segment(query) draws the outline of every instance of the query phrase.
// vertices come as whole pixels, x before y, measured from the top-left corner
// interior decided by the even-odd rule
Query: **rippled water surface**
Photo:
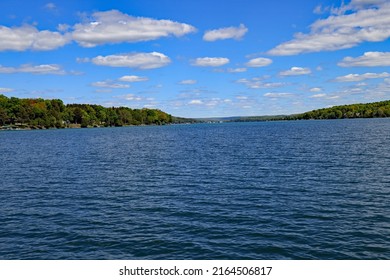
[[[35,131],[0,131],[0,259],[390,259],[390,119],[355,120],[270,122],[190,125]]]

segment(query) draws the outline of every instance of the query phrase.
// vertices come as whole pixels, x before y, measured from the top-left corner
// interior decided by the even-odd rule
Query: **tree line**
[[[383,118],[390,117],[390,100],[386,101],[382,101],[378,102],[357,104],[345,105],[334,106],[329,108],[318,109],[299,114],[287,115],[277,115],[259,116],[241,117],[237,117],[225,119],[221,119],[222,121],[233,122],[242,122],[265,121],[295,120],[323,119],[336,119],[359,118]]]
[[[29,99],[31,98],[22,99],[14,97],[9,98],[0,94],[0,126],[14,125],[35,128],[54,128],[77,127],[110,126],[143,125],[159,125],[172,123],[174,117],[158,109],[132,109],[125,107],[104,107],[100,105],[82,104],[71,104],[65,105],[61,99]]]
[[[288,120],[309,119],[334,119],[357,118],[379,118],[390,117],[390,100],[386,101],[376,102],[371,103],[334,106],[330,108],[326,108],[314,110],[300,114],[291,115],[284,118]]]

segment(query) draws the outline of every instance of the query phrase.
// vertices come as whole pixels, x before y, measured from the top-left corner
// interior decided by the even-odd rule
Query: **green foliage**
[[[70,104],[66,105],[59,99],[48,100],[40,99],[21,99],[13,97],[9,98],[0,94],[0,126],[11,125],[16,125],[40,128],[58,128],[74,126],[88,127],[97,126],[112,126],[135,125],[160,125],[172,123],[172,116],[166,113],[156,109],[132,109],[125,107],[117,107],[106,108],[100,105],[80,104]]]
[[[320,109],[307,112],[306,113],[288,116],[284,119],[292,120],[303,119],[333,119],[356,118],[375,118],[390,117],[390,101],[383,101],[379,102],[370,103],[362,104],[357,104],[336,106],[329,108]]]

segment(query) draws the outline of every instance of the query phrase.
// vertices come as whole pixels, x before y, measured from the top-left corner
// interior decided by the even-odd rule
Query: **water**
[[[0,259],[390,259],[390,119],[361,119],[357,120],[307,121],[186,125],[155,127],[137,127],[34,131],[0,131]]]

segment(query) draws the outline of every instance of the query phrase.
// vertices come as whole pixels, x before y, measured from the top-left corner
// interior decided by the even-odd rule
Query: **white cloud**
[[[187,104],[194,105],[202,105],[204,102],[201,100],[199,99],[195,99],[188,102],[190,103]]]
[[[30,25],[24,25],[20,27],[14,27],[10,28],[5,26],[0,26],[0,51],[10,50],[17,51],[33,50],[40,51],[44,51],[53,50],[63,46],[71,41],[69,37],[66,33],[65,35],[58,32],[54,32],[46,30],[40,31],[35,27]]]
[[[42,74],[46,74],[63,75],[67,74],[65,70],[62,69],[60,65],[54,64],[47,64],[37,65],[25,64],[18,67],[5,67],[1,65],[0,66],[0,73],[6,74],[21,73]]]
[[[329,51],[350,48],[364,42],[378,42],[386,40],[390,37],[390,3],[375,1],[353,1],[354,5],[350,6],[343,6],[336,11],[338,15],[332,15],[325,19],[318,20],[311,25],[311,30],[309,34],[299,33],[295,34],[292,40],[281,44],[272,49],[268,53],[272,55],[294,55],[311,52]],[[376,2],[378,5],[374,7],[366,7],[369,2]]]
[[[310,90],[308,91],[313,92],[321,92],[322,90],[322,89],[318,87],[313,87],[315,88],[310,88]]]
[[[275,98],[288,97],[294,96],[296,94],[290,93],[274,93],[268,92],[270,93],[265,93],[264,96],[267,97]]]
[[[197,81],[195,80],[183,80],[179,82],[179,84],[184,85],[192,85],[197,83]]]
[[[327,94],[321,93],[320,94],[316,94],[309,97],[311,98],[323,98],[327,96]]]
[[[115,89],[122,89],[131,87],[129,85],[123,84],[115,83],[109,80],[105,81],[100,81],[92,83],[91,86],[96,87],[106,88]]]
[[[71,27],[67,24],[58,24],[57,29],[58,31],[65,32],[69,30],[70,28]]]
[[[248,29],[242,24],[241,23],[239,27],[233,27],[223,28],[212,30],[206,31],[203,37],[203,40],[208,41],[212,41],[230,39],[240,40],[247,33]]]
[[[169,64],[171,61],[167,56],[161,53],[155,52],[150,53],[136,53],[122,54],[103,56],[97,56],[91,60],[94,64],[103,66],[118,67],[124,67],[142,69],[151,69],[163,67]]]
[[[386,3],[387,0],[351,0],[351,1],[347,7],[346,9],[350,8],[351,9],[358,9],[373,6],[377,6]]]
[[[247,67],[264,67],[270,65],[272,62],[272,60],[268,58],[264,58],[260,57],[259,58],[255,58],[248,61],[246,64]]]
[[[63,46],[69,43],[73,40],[85,47],[93,47],[99,45],[110,43],[149,41],[163,37],[174,36],[179,37],[196,31],[196,28],[190,25],[169,20],[158,20],[150,18],[137,17],[133,17],[116,10],[110,10],[112,11],[98,12],[93,13],[90,19],[84,22],[76,24],[72,27],[66,24],[59,24],[57,29],[61,32],[55,32],[47,30],[39,30],[34,26],[28,24],[18,27],[12,27],[0,26],[0,51],[9,50],[19,51],[32,50],[44,51],[53,50]],[[44,8],[51,11],[57,10],[56,4],[51,3],[47,3]],[[68,32],[71,28],[73,30]]]
[[[293,67],[288,70],[280,72],[279,75],[282,76],[291,76],[306,75],[311,73],[311,70],[308,68],[297,67]]]
[[[10,88],[0,88],[0,93],[6,93],[14,91],[14,89]]]
[[[342,61],[338,63],[338,66],[345,67],[367,67],[386,66],[390,66],[390,52],[365,52],[362,56],[354,58],[352,57],[345,57]]]
[[[204,58],[199,58],[195,59],[192,63],[193,66],[210,67],[218,67],[229,63],[230,62],[228,58],[218,57],[202,57]]]
[[[69,36],[60,34],[61,33],[44,30],[37,33],[36,34],[33,41],[31,45],[31,49],[34,50],[44,51],[53,50],[63,46],[68,43],[70,42]]]
[[[320,94],[315,94],[310,96],[310,98],[319,99],[331,100],[336,99],[340,99],[340,96],[338,95],[330,95],[323,93],[318,93]]]
[[[142,82],[150,80],[146,77],[137,76],[133,75],[125,75],[127,76],[123,76],[117,80],[124,82],[131,82],[129,83],[136,82]]]
[[[363,81],[369,79],[385,78],[390,77],[390,74],[386,72],[382,72],[384,73],[375,73],[355,74],[350,74],[343,76],[338,77],[333,80],[336,82],[356,82]]]
[[[143,108],[147,108],[152,109],[153,108],[157,108],[157,101],[156,103],[155,101],[156,104],[148,103],[150,104],[145,104],[144,103]]]
[[[72,35],[74,40],[84,47],[93,47],[97,45],[110,43],[133,42],[137,42],[155,40],[162,37],[167,37],[172,35],[178,37],[197,31],[193,26],[187,24],[175,22],[170,20],[158,20],[150,18],[138,17],[134,17],[120,12],[116,10],[110,10],[112,11],[98,12],[93,13],[91,19],[87,22],[76,24]]]

